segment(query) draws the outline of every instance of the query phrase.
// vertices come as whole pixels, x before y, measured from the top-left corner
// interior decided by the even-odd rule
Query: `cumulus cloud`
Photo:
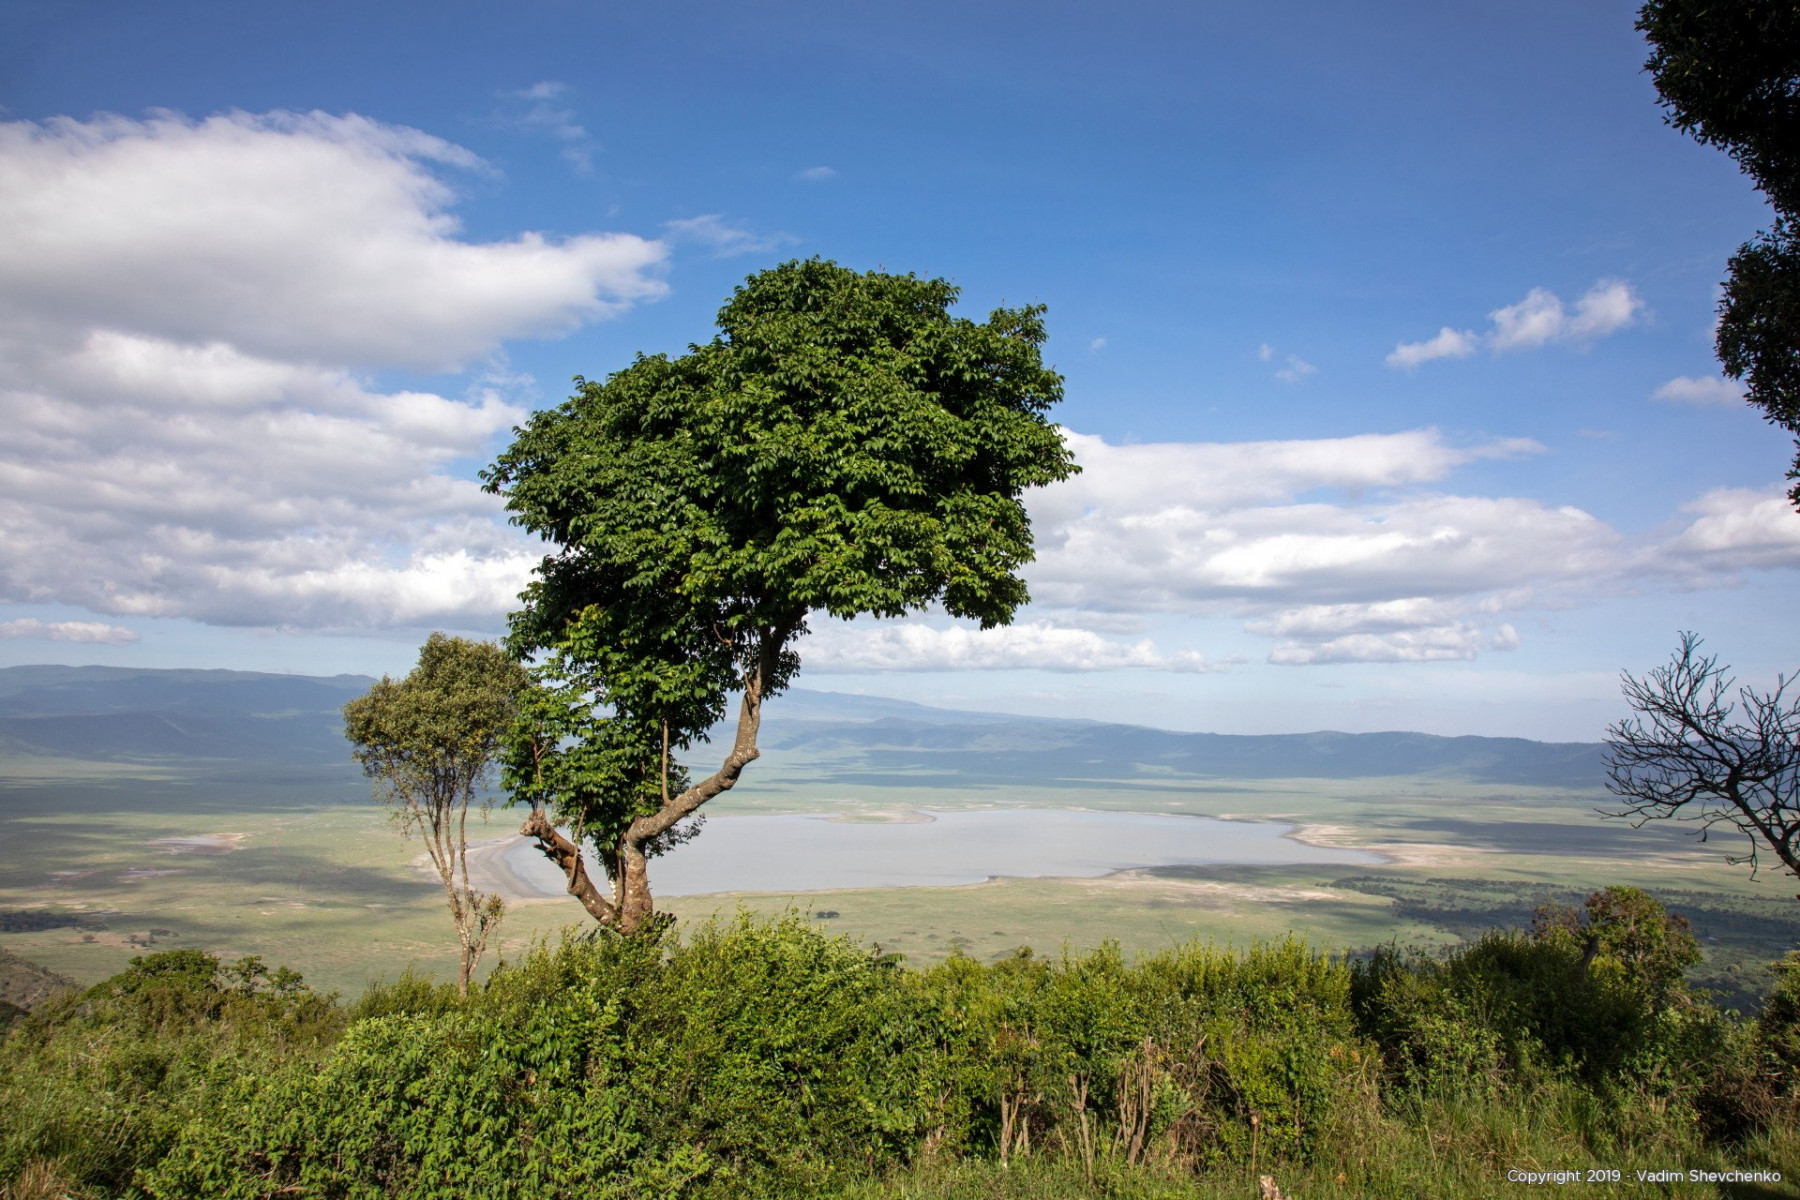
[[[1534,288],[1521,301],[1489,312],[1492,328],[1484,334],[1444,327],[1429,341],[1399,344],[1386,358],[1388,366],[1409,369],[1436,359],[1468,356],[1483,346],[1495,353],[1535,349],[1553,343],[1586,343],[1609,335],[1633,323],[1644,307],[1642,299],[1622,280],[1600,280],[1576,301],[1571,311],[1556,294],[1545,288]]]
[[[1700,377],[1684,377],[1671,379],[1657,388],[1652,394],[1653,399],[1664,402],[1699,407],[1730,407],[1742,402],[1745,391],[1740,383],[1720,376]]]
[[[798,238],[786,233],[757,233],[744,226],[727,221],[719,214],[705,214],[697,217],[667,221],[663,226],[670,239],[698,244],[707,247],[719,259],[754,253],[765,253],[796,242]]]
[[[1518,633],[1504,618],[1519,609],[1656,585],[1711,586],[1744,571],[1800,565],[1800,520],[1778,490],[1721,489],[1697,500],[1678,527],[1633,540],[1579,508],[1524,498],[1456,495],[1434,487],[1462,464],[1541,451],[1531,441],[1512,439],[1458,446],[1430,429],[1394,434],[1287,442],[1114,446],[1094,437],[1066,435],[1084,473],[1029,499],[1040,554],[1027,573],[1037,603],[1090,613],[1240,616],[1247,632],[1277,640],[1270,660],[1290,664],[1360,661],[1410,662],[1461,659],[1517,645]]]
[[[483,242],[460,239],[444,172],[485,170],[469,152],[420,132],[349,116],[235,113],[194,122],[175,115],[0,125],[0,389],[0,599],[77,604],[99,613],[177,616],[232,625],[340,629],[437,624],[490,628],[526,581],[537,554],[470,477],[469,460],[482,458],[525,410],[489,386],[457,396],[378,389],[364,372],[391,367],[443,369],[485,358],[510,337],[555,335],[660,295],[665,243],[619,233]]]
[[[1434,428],[1391,434],[1367,434],[1339,438],[1229,443],[1147,443],[1119,446],[1095,436],[1066,431],[1065,437],[1083,471],[1068,481],[1031,493],[1028,499],[1043,541],[1045,528],[1074,528],[1086,515],[1106,520],[1129,514],[1133,520],[1155,513],[1231,510],[1291,499],[1322,488],[1362,491],[1397,488],[1442,480],[1456,467],[1475,461],[1540,453],[1545,448],[1531,439],[1502,439],[1469,445],[1453,445]]]
[[[1483,650],[1504,650],[1516,647],[1519,639],[1512,626],[1503,624],[1491,632],[1462,622],[1457,624],[1380,633],[1352,634],[1312,643],[1289,641],[1277,644],[1270,652],[1269,662],[1280,665],[1311,665],[1353,662],[1424,662],[1473,660]]]
[[[1480,336],[1468,331],[1460,331],[1445,326],[1434,337],[1425,341],[1412,343],[1400,343],[1385,359],[1390,367],[1411,368],[1436,359],[1466,357],[1473,354],[1480,345]]]
[[[803,646],[808,665],[818,670],[883,672],[973,669],[1035,669],[1057,671],[1144,669],[1191,673],[1219,671],[1226,667],[1192,651],[1162,652],[1149,638],[1125,643],[1087,629],[1065,627],[1042,620],[984,630],[963,626],[942,627],[917,620],[892,622],[824,623]]]
[[[0,639],[28,639],[101,644],[130,644],[140,640],[139,634],[123,627],[99,622],[70,621],[60,622],[45,622],[35,619],[20,619],[0,623]]]
[[[1689,523],[1647,557],[1646,567],[1685,578],[1694,584],[1708,584],[1749,569],[1800,568],[1800,516],[1781,489],[1720,488],[1709,491],[1683,508],[1694,516]]]
[[[426,134],[349,115],[233,113],[195,122],[168,113],[139,122],[117,117],[0,124],[0,301],[0,321],[16,332],[114,329],[188,344],[227,343],[248,354],[302,362],[449,369],[486,355],[508,338],[559,334],[665,292],[656,272],[668,252],[662,243],[619,232],[553,239],[532,232],[498,243],[463,241],[449,209],[455,194],[434,167],[481,168],[473,154]]]
[[[794,177],[797,181],[806,182],[823,182],[836,177],[837,173],[831,166],[819,165],[806,168],[796,173]]]
[[[1030,500],[1040,550],[1028,574],[1035,599],[1050,606],[1108,612],[1245,615],[1249,633],[1280,639],[1274,661],[1296,663],[1361,660],[1414,661],[1461,657],[1509,644],[1502,627],[1470,618],[1495,613],[1494,597],[1586,577],[1592,560],[1612,553],[1619,536],[1589,514],[1525,499],[1465,497],[1424,490],[1468,462],[1538,453],[1544,448],[1524,438],[1458,445],[1429,429],[1394,434],[1262,443],[1113,445],[1087,435],[1066,435],[1084,473]]]

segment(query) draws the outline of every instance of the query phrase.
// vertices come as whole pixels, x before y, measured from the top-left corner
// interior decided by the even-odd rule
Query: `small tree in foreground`
[[[1076,469],[1058,428],[1044,415],[1061,396],[1061,380],[1039,357],[1045,334],[1041,308],[996,309],[984,324],[949,314],[958,290],[946,281],[848,270],[826,261],[795,261],[751,277],[718,313],[719,335],[679,357],[644,356],[599,384],[582,380],[569,402],[534,416],[484,477],[520,524],[555,545],[511,618],[510,650],[541,665],[523,732],[508,750],[507,788],[534,808],[523,830],[564,873],[568,889],[602,925],[628,934],[655,924],[647,860],[690,834],[698,808],[734,785],[754,758],[763,702],[783,689],[800,668],[795,646],[814,614],[898,616],[934,605],[988,627],[1008,623],[1028,593],[1016,571],[1033,556],[1022,491],[1068,477]],[[737,729],[722,765],[692,782],[676,760],[723,717],[730,693],[740,694]],[[581,842],[592,845],[612,884],[606,892],[587,875]]]
[[[1727,855],[1728,863],[1749,865],[1754,877],[1762,850],[1772,852],[1787,871],[1800,879],[1800,698],[1787,695],[1791,680],[1784,676],[1768,694],[1741,687],[1731,699],[1735,681],[1714,657],[1700,654],[1701,638],[1685,632],[1671,662],[1640,679],[1624,674],[1622,690],[1636,714],[1609,727],[1609,790],[1626,801],[1623,808],[1605,815],[1632,819],[1637,825],[1656,818],[1698,823],[1702,838],[1719,825],[1746,836],[1747,852]]]
[[[466,824],[471,804],[487,780],[504,736],[517,719],[518,698],[529,682],[526,672],[498,646],[432,633],[422,649],[417,667],[400,682],[384,676],[368,693],[344,706],[345,729],[355,756],[406,837],[418,832],[443,886],[460,945],[459,988],[465,995],[474,970],[504,912],[501,896],[475,891],[468,877]]]

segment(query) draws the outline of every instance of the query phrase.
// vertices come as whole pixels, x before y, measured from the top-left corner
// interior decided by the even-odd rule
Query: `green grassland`
[[[1194,814],[1296,823],[1307,838],[1376,850],[1387,860],[1377,867],[1194,867],[1125,872],[1101,880],[1003,879],[971,886],[678,897],[666,905],[684,919],[744,908],[767,913],[793,906],[833,929],[925,965],[957,952],[988,960],[1026,944],[1051,955],[1116,939],[1129,954],[1152,952],[1193,939],[1242,945],[1295,932],[1316,945],[1347,951],[1386,942],[1446,944],[1490,926],[1523,924],[1534,905],[1616,883],[1647,887],[1692,919],[1710,954],[1702,980],[1744,1004],[1764,986],[1763,964],[1800,941],[1800,910],[1789,882],[1767,874],[1758,882],[1722,861],[1722,845],[1598,818],[1603,792],[1415,777],[1342,780],[1094,779],[1042,785],[957,786],[940,778],[848,783],[824,761],[798,749],[772,754],[716,808],[720,813],[827,812],[865,816],[914,810],[1009,806]],[[90,762],[72,758],[0,757],[0,947],[83,982],[110,976],[147,948],[190,947],[292,965],[320,987],[356,994],[373,978],[393,978],[408,967],[441,979],[454,973],[453,943],[438,884],[417,863],[420,845],[401,839],[352,770],[321,766],[249,771],[242,764]],[[504,926],[499,953],[516,957],[535,939],[587,919],[571,899],[516,902]],[[510,836],[514,814],[497,810],[479,836]]]

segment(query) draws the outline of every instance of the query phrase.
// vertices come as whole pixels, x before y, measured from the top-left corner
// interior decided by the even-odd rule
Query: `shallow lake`
[[[1189,816],[1031,809],[890,813],[885,820],[820,814],[729,815],[710,818],[699,837],[651,864],[653,891],[665,896],[758,891],[788,892],[833,889],[962,885],[997,877],[1097,877],[1123,869],[1202,864],[1373,864],[1381,859],[1367,852],[1307,845],[1287,836],[1293,826]],[[518,896],[564,894],[562,874],[524,839],[507,844],[484,864],[485,885]]]

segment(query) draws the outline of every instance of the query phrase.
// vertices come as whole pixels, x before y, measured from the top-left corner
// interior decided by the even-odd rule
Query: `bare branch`
[[[1701,638],[1685,632],[1671,661],[1641,679],[1623,675],[1623,693],[1636,714],[1609,727],[1608,788],[1625,803],[1604,815],[1627,819],[1639,826],[1650,820],[1668,819],[1697,823],[1701,840],[1721,825],[1746,837],[1746,853],[1726,856],[1729,863],[1749,866],[1754,878],[1762,851],[1772,852],[1785,869],[1800,878],[1800,698],[1789,697],[1790,678],[1783,676],[1770,694],[1743,687],[1730,699],[1735,682],[1713,657],[1700,654]]]

